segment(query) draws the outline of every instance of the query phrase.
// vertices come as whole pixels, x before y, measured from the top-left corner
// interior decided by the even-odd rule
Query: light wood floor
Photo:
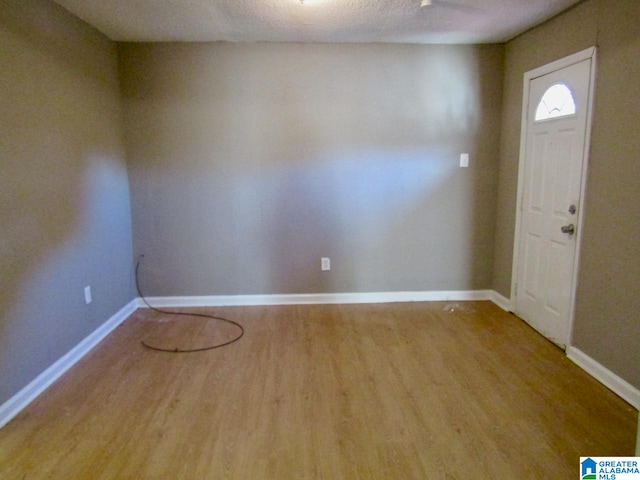
[[[193,354],[175,354],[150,351],[140,345],[140,339],[162,329],[185,345],[233,333],[228,327],[189,320],[167,321],[163,315],[141,309],[0,432],[0,479],[245,479],[577,479],[580,456],[633,456],[638,412],[566,359],[563,353],[513,316],[486,302],[458,303],[454,312],[446,311],[447,303],[257,307],[240,307],[203,310],[232,318],[246,326],[245,338],[223,349]]]

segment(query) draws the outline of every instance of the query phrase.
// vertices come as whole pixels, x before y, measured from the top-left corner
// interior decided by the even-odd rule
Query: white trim
[[[7,401],[0,406],[0,429],[17,415],[38,396],[66,372],[85,355],[135,311],[137,307],[137,301],[134,299],[62,357]]]
[[[404,292],[377,292],[347,293],[315,294],[290,294],[256,295],[197,296],[149,297],[145,299],[154,307],[203,307],[226,306],[257,306],[280,305],[327,304],[349,304],[439,301],[482,301],[491,299],[491,290],[474,290],[472,291],[426,291]],[[140,308],[149,308],[139,297],[137,305]]]
[[[640,409],[640,390],[636,388],[578,349],[572,346],[569,346],[566,353],[568,358],[623,399],[629,403],[637,409]]]
[[[586,195],[586,181],[588,173],[588,169],[595,88],[596,62],[596,47],[594,46],[527,72],[524,75],[521,127],[516,207],[511,285],[510,304],[513,310],[517,315],[517,284],[521,222],[522,200],[524,189],[524,171],[526,152],[526,140],[528,132],[528,121],[530,82],[534,79],[591,58],[590,81],[588,92],[586,120],[585,139],[583,152],[581,181],[577,223],[576,246],[574,254],[574,266],[572,274],[572,283],[568,327],[568,331],[566,335],[566,344],[570,345],[572,340],[575,309],[576,294],[582,238],[582,230],[584,222],[584,215]]]
[[[490,300],[499,307],[505,311],[510,312],[511,310],[511,301],[496,291],[491,289],[490,294]]]

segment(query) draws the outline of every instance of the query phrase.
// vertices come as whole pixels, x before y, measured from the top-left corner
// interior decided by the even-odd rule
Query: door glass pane
[[[548,88],[542,97],[537,107],[535,117],[535,121],[540,121],[576,114],[576,105],[571,91],[567,85],[563,83],[557,83]]]

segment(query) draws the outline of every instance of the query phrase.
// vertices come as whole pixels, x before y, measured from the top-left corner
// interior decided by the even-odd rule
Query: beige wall
[[[640,195],[638,115],[640,107],[640,3],[636,0],[595,0],[582,3],[577,7],[506,44],[505,73],[494,271],[493,281],[495,290],[509,297],[513,248],[523,75],[527,71],[593,45],[598,45],[597,74],[582,249],[579,272],[573,345],[636,387],[640,388],[640,255],[638,244],[640,237]]]
[[[129,196],[122,133],[115,45],[53,3],[38,0],[0,2],[0,377],[0,405],[62,356],[132,299],[131,268],[132,256]],[[86,285],[92,285],[93,304],[85,306],[83,290]]]
[[[501,108],[503,47],[497,46],[218,44],[126,44],[120,46],[122,86],[129,154],[135,252],[146,254],[142,277],[147,294],[153,295],[263,294],[487,289],[491,284],[497,160]],[[459,154],[471,153],[471,168],[459,169]],[[332,271],[320,272],[320,256],[331,257]]]

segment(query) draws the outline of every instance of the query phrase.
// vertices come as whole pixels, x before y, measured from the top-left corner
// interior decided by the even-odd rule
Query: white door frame
[[[520,147],[519,156],[517,194],[516,213],[510,302],[513,309],[516,309],[516,290],[518,267],[521,224],[522,202],[524,187],[524,179],[526,147],[526,142],[528,131],[528,116],[529,108],[536,108],[529,105],[530,82],[534,79],[572,65],[587,59],[592,59],[588,93],[584,151],[582,162],[582,172],[578,210],[576,242],[572,280],[569,317],[569,330],[566,337],[568,340],[566,348],[572,345],[576,292],[584,217],[587,172],[590,144],[596,69],[596,47],[594,46],[527,72],[524,75]]]

